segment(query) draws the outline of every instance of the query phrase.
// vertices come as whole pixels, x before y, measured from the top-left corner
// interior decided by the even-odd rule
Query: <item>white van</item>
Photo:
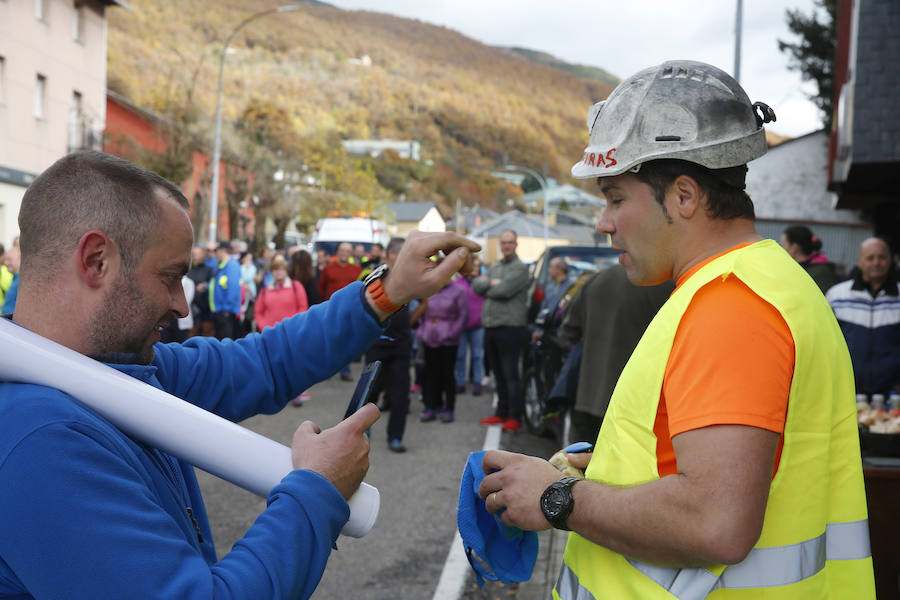
[[[318,220],[312,239],[314,252],[323,249],[332,256],[336,253],[338,245],[343,242],[347,242],[353,245],[362,244],[368,253],[373,243],[379,243],[386,248],[390,239],[385,221],[361,217],[349,217],[347,218],[326,218]]]

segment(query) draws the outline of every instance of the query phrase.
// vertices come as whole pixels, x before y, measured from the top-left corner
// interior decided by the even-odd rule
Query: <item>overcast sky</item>
[[[620,2],[600,0],[327,0],[340,8],[383,12],[448,27],[489,45],[524,47],[549,53],[568,62],[600,67],[622,79],[645,67],[673,59],[693,59],[713,64],[732,74],[734,70],[734,35],[737,0],[627,0]],[[764,101],[775,109],[778,121],[766,127],[782,135],[799,136],[821,128],[817,109],[806,97],[816,89],[813,83],[801,81],[799,73],[787,69],[787,56],[778,50],[777,40],[794,41],[785,23],[785,9],[798,9],[808,14],[814,10],[814,0],[744,0],[740,81],[752,101]]]

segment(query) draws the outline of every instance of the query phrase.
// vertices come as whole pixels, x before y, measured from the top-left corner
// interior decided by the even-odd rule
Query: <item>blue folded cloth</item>
[[[538,537],[536,533],[503,524],[500,519],[487,511],[484,500],[478,496],[478,488],[485,475],[482,468],[484,451],[470,453],[461,482],[457,517],[458,527],[469,562],[475,572],[479,589],[483,586],[485,578],[506,583],[525,581],[531,577],[538,551]]]

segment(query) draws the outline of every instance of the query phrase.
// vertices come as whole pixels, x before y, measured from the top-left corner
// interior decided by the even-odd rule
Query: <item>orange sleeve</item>
[[[737,277],[732,275],[723,280],[718,278],[703,287],[695,294],[678,327],[666,369],[656,422],[657,454],[660,475],[678,472],[671,438],[679,433],[716,424],[741,424],[783,433],[789,394],[794,368],[794,344],[789,328],[777,310],[758,296]]]

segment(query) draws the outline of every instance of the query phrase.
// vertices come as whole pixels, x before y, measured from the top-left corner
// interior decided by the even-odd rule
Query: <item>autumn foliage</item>
[[[389,15],[301,3],[299,11],[266,16],[250,23],[232,40],[224,72],[224,151],[256,174],[257,196],[266,177],[276,172],[299,174],[276,189],[294,208],[286,218],[309,224],[329,203],[371,210],[393,199],[433,200],[450,209],[459,197],[467,204],[494,207],[521,191],[489,175],[504,163],[525,165],[564,181],[587,142],[585,119],[589,106],[609,94],[611,83],[529,59],[520,52],[487,46],[449,29]],[[190,129],[200,128],[206,140],[212,140],[219,58],[224,40],[237,24],[253,13],[285,3],[264,1],[173,2],[169,0],[129,0],[132,11],[109,11],[109,87],[137,104],[163,115],[200,115]],[[389,152],[375,158],[348,155],[340,144],[341,139],[418,139],[422,149],[422,162],[404,160]]]

